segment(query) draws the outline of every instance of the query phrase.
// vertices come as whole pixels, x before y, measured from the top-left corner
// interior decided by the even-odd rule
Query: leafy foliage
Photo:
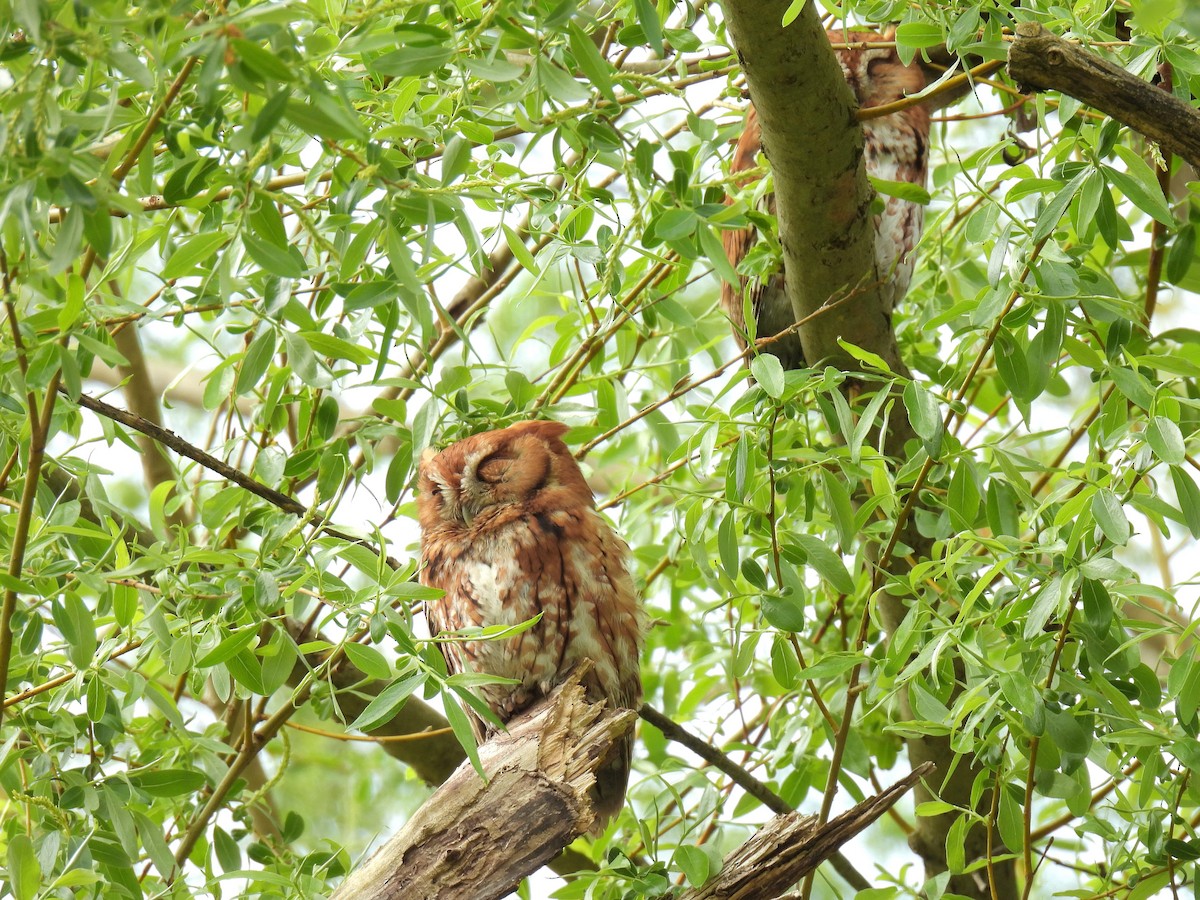
[[[903,738],[947,735],[960,760],[944,760],[942,775],[973,763],[975,798],[993,790],[990,813],[933,800],[906,815],[956,817],[945,851],[950,870],[965,868],[964,838],[987,817],[1041,896],[1053,889],[1141,897],[1195,880],[1200,661],[1190,636],[1200,504],[1197,473],[1200,337],[1179,314],[1199,282],[1200,193],[1133,133],[1062,96],[1023,98],[1003,80],[977,88],[982,109],[1028,116],[1037,129],[1019,137],[1000,114],[938,125],[927,238],[897,329],[914,380],[881,369],[854,385],[831,367],[786,372],[767,354],[741,365],[716,305],[716,276],[735,277],[720,249],[719,230],[747,224],[753,197],[726,204],[724,168],[740,90],[719,7],[705,4],[503,2],[149,4],[0,1],[0,257],[5,319],[0,345],[0,550],[7,563],[0,634],[2,838],[10,896],[324,896],[371,840],[419,802],[436,769],[414,740],[351,753],[330,742],[347,730],[424,729],[423,701],[443,696],[452,732],[470,745],[459,698],[415,612],[430,594],[414,584],[413,461],[425,446],[534,415],[566,420],[602,503],[630,544],[653,621],[644,664],[647,699],[734,758],[792,806],[816,810],[829,782],[857,800],[905,764]],[[701,884],[765,814],[759,803],[646,725],[627,811],[559,897],[663,896],[679,878]],[[1003,29],[1027,18],[1086,40],[1143,78],[1168,69],[1180,97],[1200,95],[1196,12],[1159,4],[1012,7],[985,3],[851,4],[830,15],[894,22],[903,54],[937,45],[984,60],[1004,57]],[[897,828],[870,834],[872,896],[903,896],[923,881]],[[165,448],[82,404],[111,390],[109,401],[182,436]],[[905,413],[918,436],[902,461],[881,454],[877,428]],[[212,469],[212,458],[301,503],[303,517]],[[884,576],[880,557],[905,558],[905,523],[932,546],[901,575]],[[875,602],[882,587],[909,604],[902,622],[885,622]]]

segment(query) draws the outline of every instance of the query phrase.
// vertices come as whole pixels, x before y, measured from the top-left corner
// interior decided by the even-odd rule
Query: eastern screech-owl
[[[542,614],[535,626],[506,638],[449,640],[440,644],[449,672],[485,673],[516,680],[517,684],[486,684],[474,689],[503,723],[548,693],[578,661],[589,658],[595,665],[583,683],[590,700],[604,700],[613,708],[636,708],[640,701],[641,610],[627,563],[628,548],[596,510],[592,494],[581,470],[561,438],[568,426],[548,421],[529,421],[466,438],[438,452],[427,449],[420,460],[418,494],[423,584],[444,590],[446,595],[425,605],[431,634],[450,633],[473,626],[516,625]],[[597,774],[597,829],[621,809],[629,773],[633,736],[628,737]],[[485,741],[496,728],[468,711],[478,740]]]
[[[880,179],[925,185],[930,121],[928,108],[916,105],[889,116],[863,121],[865,166],[868,174]],[[882,284],[886,308],[890,310],[906,293],[913,270],[912,251],[923,229],[923,205],[887,196],[882,213],[874,217],[876,273]],[[920,91],[927,85],[926,74],[918,65],[903,66],[893,47],[838,50],[834,52],[861,108],[883,105]],[[759,339],[776,334],[796,322],[784,285],[783,272],[772,275],[766,282],[742,278],[740,285],[722,284],[721,305],[730,319],[738,345],[744,350],[743,292],[748,287]],[[761,135],[756,113],[752,105],[730,164],[731,175],[755,166],[761,146]],[[735,269],[758,238],[753,228],[726,231],[722,237],[727,255]],[[788,369],[804,365],[799,336],[794,333],[768,346]],[[892,34],[830,30],[826,33],[832,43],[893,41]],[[774,195],[764,198],[768,213],[774,213]]]

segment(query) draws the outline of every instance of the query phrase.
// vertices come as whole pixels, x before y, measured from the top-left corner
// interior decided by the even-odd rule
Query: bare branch
[[[1167,91],[1161,90],[1080,46],[1056,36],[1036,22],[1023,22],[1016,27],[1016,37],[1009,51],[1008,72],[1026,90],[1055,90],[1075,98],[1103,112],[1185,159],[1194,166],[1200,166],[1200,112]]]
[[[260,483],[219,459],[197,448],[174,433],[141,417],[84,394],[72,398],[81,406],[140,432],[166,447],[196,462],[253,494],[262,498],[284,511],[302,518],[310,518],[321,524],[324,520],[322,516],[288,495]],[[361,545],[382,555],[382,551],[370,542],[323,524],[320,529],[330,536]],[[386,563],[395,570],[400,568],[400,563],[386,555]]]
[[[434,900],[469,897],[484,900],[506,896],[525,877],[538,869],[593,824],[592,793],[596,769],[603,763],[614,743],[630,731],[637,717],[632,710],[614,710],[587,701],[580,680],[584,669],[580,667],[544,701],[508,723],[508,730],[479,748],[486,782],[465,762],[377,854],[353,872],[334,895],[335,900],[395,900],[418,897]]]
[[[926,763],[886,790],[853,808],[824,826],[817,826],[816,817],[804,816],[794,812],[776,817],[726,858],[721,871],[702,886],[683,892],[678,900],[751,900],[758,898],[777,897],[828,859],[843,845],[876,820],[921,779],[934,771],[933,764]]]

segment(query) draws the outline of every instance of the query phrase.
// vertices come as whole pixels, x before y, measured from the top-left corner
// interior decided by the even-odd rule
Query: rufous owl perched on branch
[[[930,118],[926,105],[916,105],[892,114],[863,122],[865,166],[869,176],[925,186]],[[874,217],[876,276],[881,280],[885,307],[889,310],[905,296],[914,269],[913,250],[923,230],[924,209],[921,204],[889,196],[884,198],[883,212]],[[833,51],[861,108],[880,106],[919,92],[927,85],[928,74],[916,63],[903,66],[894,47],[865,47]],[[758,339],[778,334],[797,320],[786,293],[784,275],[780,270],[764,280],[742,276],[739,284],[722,283],[721,302],[740,348],[746,349],[743,298],[747,290]],[[748,109],[744,130],[735,147],[730,167],[731,175],[756,167],[762,139],[754,106]],[[723,243],[729,259],[735,270],[759,238],[753,226],[723,233]],[[799,335],[794,332],[766,346],[789,369],[805,365]],[[893,42],[893,29],[882,34],[863,31],[846,32],[833,30],[826,32],[832,44]],[[763,201],[767,212],[775,213],[774,194],[767,194]]]
[[[484,673],[514,680],[515,684],[483,684],[472,689],[504,723],[550,692],[574,665],[587,658],[595,665],[582,682],[591,701],[605,700],[611,708],[637,708],[640,702],[641,610],[628,564],[628,548],[600,515],[579,466],[562,440],[568,426],[551,421],[528,421],[469,437],[439,451],[426,450],[420,461],[417,503],[421,530],[422,583],[445,591],[444,596],[425,604],[431,634],[450,636],[440,644],[449,672]],[[633,735],[628,736],[596,775],[596,830],[622,808],[630,766]],[[516,626],[540,616],[539,621],[523,631],[490,639],[477,636],[453,638],[462,629],[491,625]],[[467,709],[477,740],[485,741],[497,728]]]

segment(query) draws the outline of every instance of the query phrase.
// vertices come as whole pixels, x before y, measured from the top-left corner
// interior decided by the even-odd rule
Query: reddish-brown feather
[[[541,619],[521,632],[490,639],[470,637],[440,643],[449,671],[483,673],[515,680],[516,684],[484,684],[473,689],[503,723],[546,694],[583,658],[595,664],[584,684],[591,698],[622,708],[636,708],[640,701],[641,611],[627,563],[628,549],[596,510],[589,486],[561,438],[567,427],[553,422],[525,422],[462,440],[437,453],[426,451],[419,468],[418,512],[422,533],[422,582],[445,591],[444,597],[426,604],[431,633],[438,635],[486,625],[518,626],[540,615]],[[597,775],[597,810],[601,825],[622,807],[633,745],[629,737]],[[467,709],[478,739],[486,740],[496,729]]]

